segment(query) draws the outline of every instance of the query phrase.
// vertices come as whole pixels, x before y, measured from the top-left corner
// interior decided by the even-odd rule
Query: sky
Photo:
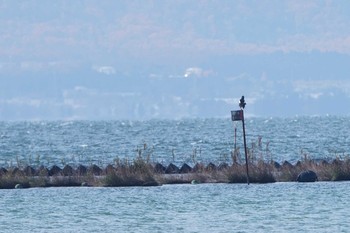
[[[0,120],[117,120],[121,119],[138,120],[161,118],[168,119],[222,117],[230,117],[230,111],[238,109],[238,101],[243,94],[246,99],[246,116],[271,117],[286,117],[305,115],[349,115],[350,101],[350,0],[306,0],[219,0],[99,0],[57,0],[53,1],[31,0],[0,0]]]

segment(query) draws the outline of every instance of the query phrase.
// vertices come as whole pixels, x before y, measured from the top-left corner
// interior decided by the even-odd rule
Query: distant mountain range
[[[113,119],[133,119],[203,117],[230,117],[230,111],[238,108],[238,101],[243,94],[247,100],[246,116],[256,116],[335,115],[349,115],[350,78],[350,1],[311,1],[279,0],[227,1],[205,0],[197,1],[181,0],[175,1],[153,0],[106,0],[102,1],[92,0],[23,1],[1,0],[0,5],[0,120],[59,120],[82,119],[92,120]]]
[[[66,71],[49,70],[39,71],[18,70],[14,73],[4,71],[0,77],[0,120],[11,120],[100,119],[140,119],[163,118],[202,117],[230,117],[230,111],[238,108],[238,100],[244,94],[247,102],[246,116],[264,116],[325,115],[345,115],[349,114],[350,104],[350,67],[350,58],[344,55],[314,52],[309,54],[273,54],[262,56],[235,56],[219,57],[191,66],[180,64],[153,66],[147,62],[129,65],[140,68],[132,70],[120,68],[117,63],[106,66],[97,66],[93,64],[83,64]],[[13,62],[12,66],[21,66]]]

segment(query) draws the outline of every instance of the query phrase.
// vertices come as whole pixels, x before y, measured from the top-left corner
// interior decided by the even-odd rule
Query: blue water
[[[92,121],[18,122],[0,122],[0,165],[5,167],[19,164],[42,165],[87,164],[105,164],[124,159],[131,160],[140,155],[151,161],[167,163],[172,162],[176,164],[202,162],[232,162],[231,153],[234,147],[234,128],[237,127],[237,145],[240,149],[240,154],[243,155],[242,125],[239,121],[234,123],[228,119],[188,119],[186,120],[160,120],[138,121]],[[280,162],[287,160],[294,162],[301,159],[306,155],[311,158],[323,158],[348,157],[350,150],[350,117],[337,117],[330,116],[326,117],[263,118],[250,118],[246,119],[247,142],[249,150],[255,157],[267,160],[272,159]],[[261,136],[261,143],[258,142]]]
[[[0,232],[7,232],[348,232],[350,228],[349,182],[320,182],[303,184],[291,182],[258,185],[234,184],[165,185],[157,187],[99,188],[88,187],[62,188],[43,188],[0,190]],[[120,121],[0,122],[0,166],[9,166],[29,164],[35,166],[39,165],[88,164],[103,164],[112,163],[117,159],[132,159],[139,155],[152,161],[181,163],[186,162],[193,163],[197,161],[218,163],[224,161],[231,162],[230,154],[234,146],[234,126],[237,126],[237,146],[243,148],[241,123],[234,123],[227,119],[188,119],[182,120]],[[288,160],[294,162],[303,158],[305,154],[311,158],[347,158],[350,150],[350,117],[330,117],[259,118],[246,119],[247,142],[250,153],[257,157],[279,161]]]
[[[1,232],[209,232],[348,232],[350,228],[350,209],[349,182],[318,182],[316,183],[279,183],[259,185],[233,184],[166,185],[158,187],[100,188],[39,188],[16,190],[0,190],[0,226]]]

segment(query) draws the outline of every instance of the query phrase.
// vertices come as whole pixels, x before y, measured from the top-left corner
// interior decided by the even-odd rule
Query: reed
[[[104,186],[110,187],[125,186],[155,186],[160,184],[155,180],[154,175],[153,169],[148,162],[146,162],[140,155],[131,163],[127,162],[123,164],[118,164],[118,166],[112,170],[109,174],[107,174],[104,180]]]
[[[201,163],[197,163],[192,167],[186,164],[179,168],[174,164],[170,164],[166,167],[158,163],[155,164],[150,161],[149,156],[144,156],[141,152],[134,160],[122,159],[124,160],[117,159],[113,165],[111,164],[101,168],[96,165],[91,165],[87,167],[80,165],[74,168],[67,164],[62,169],[58,166],[53,166],[50,168],[42,166],[35,168],[18,163],[18,167],[13,166],[7,169],[0,167],[0,188],[5,189],[14,188],[18,185],[23,188],[38,187],[49,187],[83,186],[113,187],[126,186],[151,186],[166,184],[189,183],[247,183],[245,163],[238,163],[237,156],[232,164],[223,163],[219,165],[212,163],[205,164]],[[291,182],[295,181],[300,173],[307,170],[311,170],[316,173],[319,181],[337,181],[350,180],[350,158],[343,159],[337,158],[330,162],[323,160],[313,160],[306,156],[295,164],[285,161],[281,164],[274,161],[264,161],[263,156],[251,156],[249,160],[249,174],[251,183]]]
[[[343,160],[336,159],[332,161],[332,163],[327,165],[326,168],[325,168],[328,174],[328,177],[333,181],[343,181],[350,180],[350,161],[349,159]]]
[[[267,163],[260,162],[256,164],[250,163],[249,166],[249,179],[250,183],[272,183],[276,182],[276,179],[274,175],[273,169],[271,165]],[[247,181],[246,167],[242,165],[236,165],[232,166],[230,170],[227,172],[229,183],[246,183]]]
[[[0,181],[0,189],[13,189],[15,188],[17,184],[21,184],[21,187],[26,188],[32,187],[31,186],[29,180],[29,178],[25,177],[14,177],[7,175],[3,176],[1,176]]]

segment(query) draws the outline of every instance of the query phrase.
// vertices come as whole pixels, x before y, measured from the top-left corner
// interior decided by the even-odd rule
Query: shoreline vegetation
[[[100,187],[148,186],[155,186],[167,184],[179,184],[218,183],[247,183],[246,170],[245,163],[221,163],[217,165],[213,163],[204,164],[198,163],[191,167],[187,163],[183,163],[180,167],[172,163],[165,166],[160,163],[152,163],[140,157],[139,157],[130,162],[119,162],[102,167],[95,165],[86,166],[82,165],[74,166],[66,165],[62,168],[56,165],[49,167],[41,166],[37,167],[27,166],[18,166],[8,168],[0,167],[0,189],[28,188],[43,187],[70,187],[77,186]],[[340,159],[338,158],[331,161],[305,159],[294,164],[287,161],[280,163],[273,161],[265,161],[261,160],[249,162],[249,171],[250,183],[297,182],[298,175],[305,171],[313,171],[317,176],[317,181],[341,181],[350,180],[350,159]]]

